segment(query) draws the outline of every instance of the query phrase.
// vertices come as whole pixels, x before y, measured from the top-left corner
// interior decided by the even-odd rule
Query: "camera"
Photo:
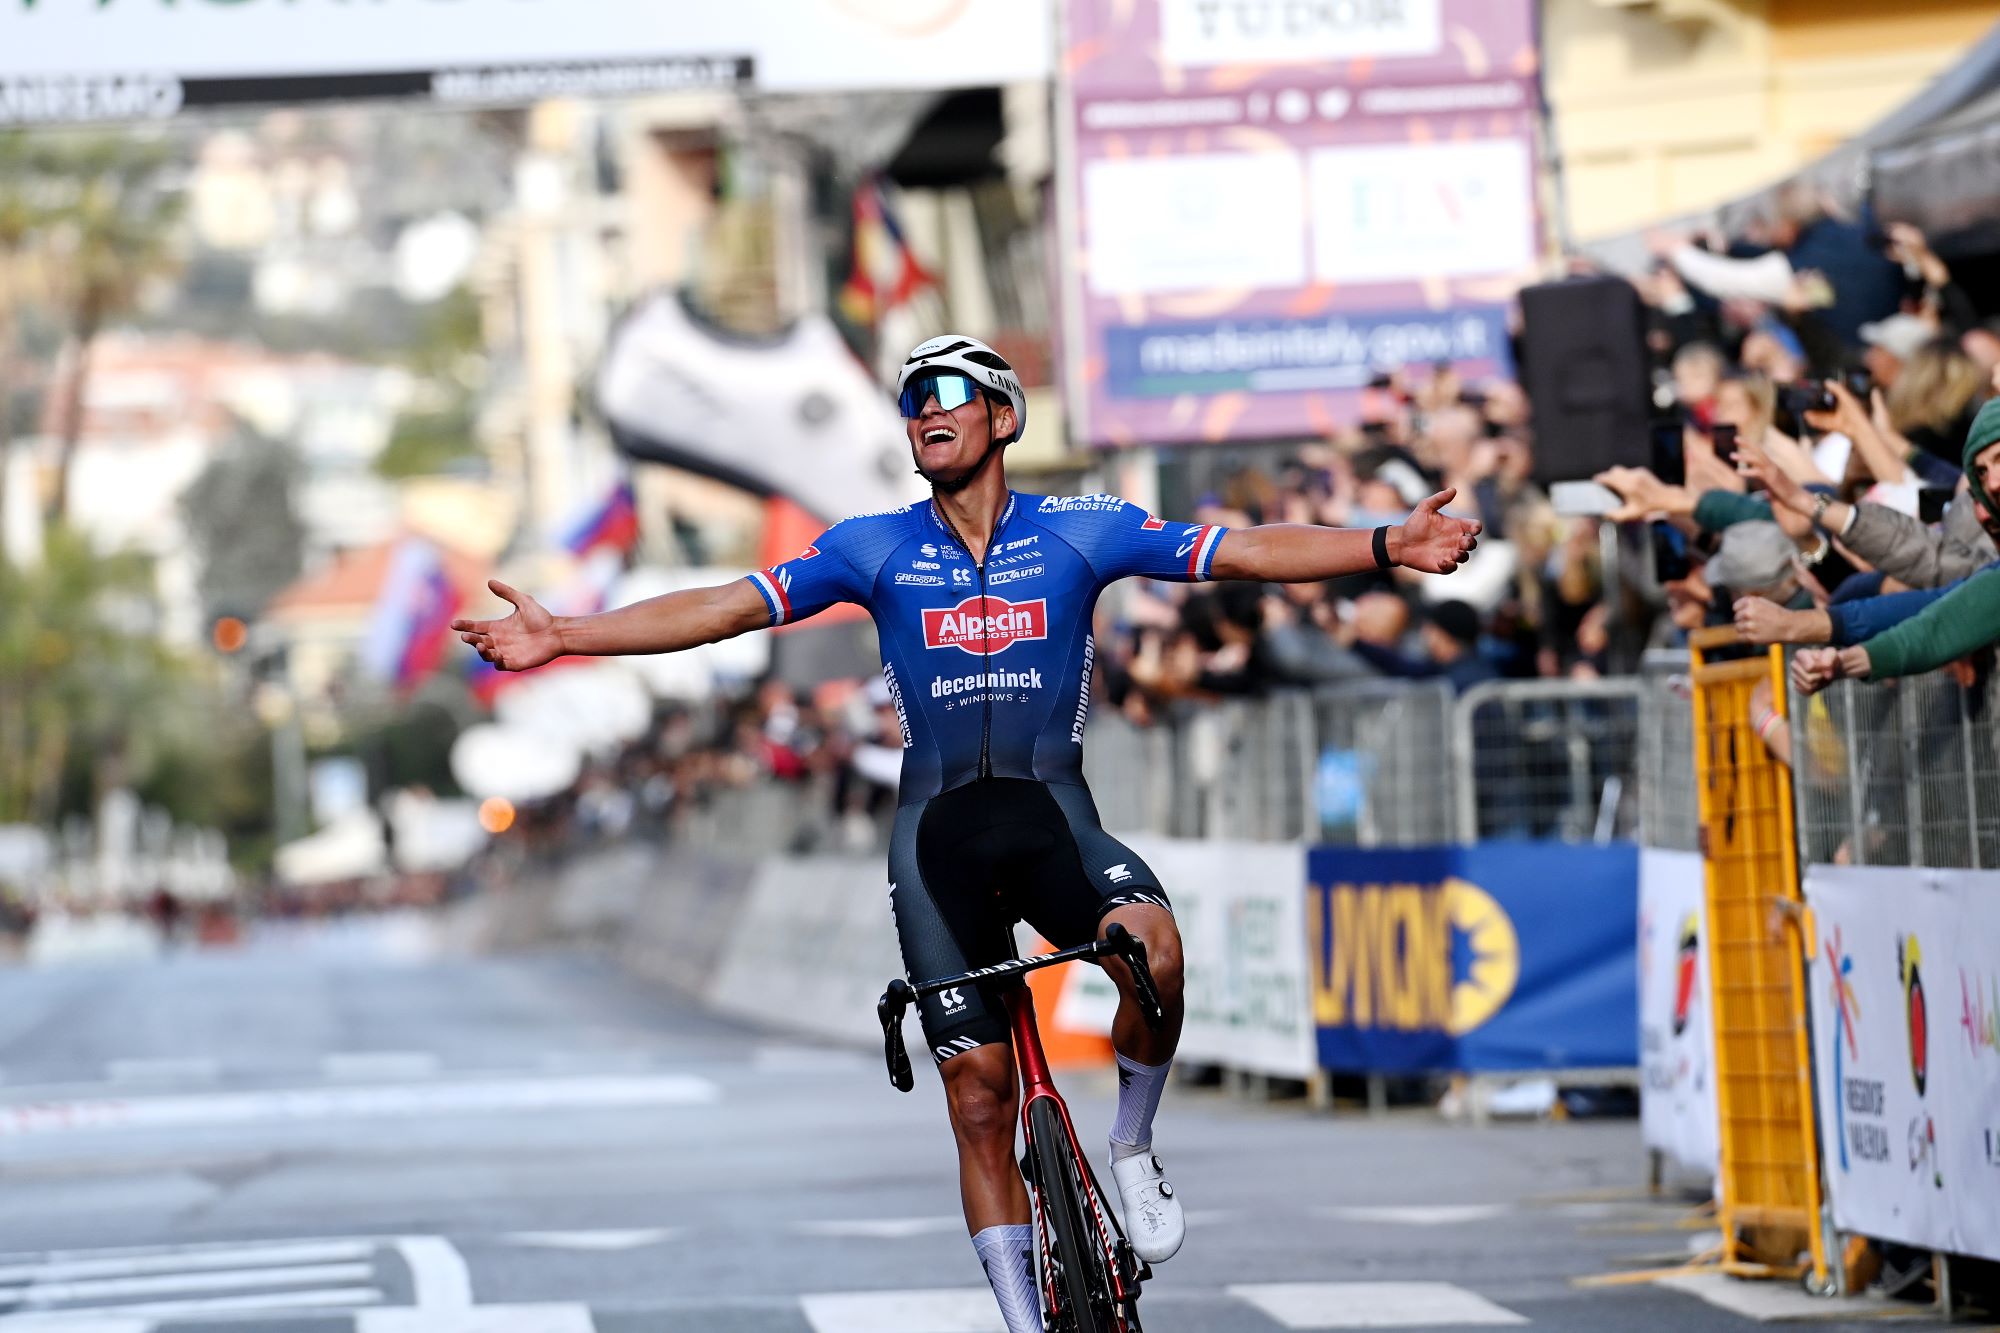
[[[1874,387],[1871,373],[1864,367],[1855,367],[1845,371],[1842,378],[1847,390],[1864,404],[1868,403]]]
[[[1832,412],[1837,405],[1832,391],[1821,384],[1808,382],[1781,386],[1777,393],[1778,404],[1781,410],[1798,418],[1807,412]]]

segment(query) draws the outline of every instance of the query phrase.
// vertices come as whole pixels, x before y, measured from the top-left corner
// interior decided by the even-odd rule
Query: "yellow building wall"
[[[1563,163],[1567,214],[1572,238],[1588,240],[1724,201],[1779,179],[1879,119],[1960,58],[2000,16],[1991,0],[1544,0],[1542,11],[1547,88]]]

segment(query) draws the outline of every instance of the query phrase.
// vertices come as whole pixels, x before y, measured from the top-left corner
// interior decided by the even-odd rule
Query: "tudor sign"
[[[957,648],[971,655],[997,654],[1018,641],[1047,639],[1046,598],[1014,603],[1000,597],[974,595],[949,608],[929,608],[922,611],[925,644],[930,649]]]

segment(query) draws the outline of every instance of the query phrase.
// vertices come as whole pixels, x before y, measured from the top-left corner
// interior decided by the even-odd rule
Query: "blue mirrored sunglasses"
[[[935,396],[941,409],[950,411],[977,399],[982,391],[972,379],[963,373],[954,371],[926,371],[907,382],[899,397],[900,412],[904,418],[913,419],[921,416],[928,401]]]

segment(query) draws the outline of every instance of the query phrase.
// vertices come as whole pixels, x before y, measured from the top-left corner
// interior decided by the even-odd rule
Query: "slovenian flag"
[[[438,548],[427,540],[411,536],[397,545],[376,602],[363,652],[363,664],[369,674],[405,690],[412,689],[440,667],[448,646],[449,627],[462,601],[448,575]]]
[[[853,203],[853,243],[851,273],[840,294],[841,308],[854,323],[872,327],[889,311],[907,302],[926,286],[934,286],[937,280],[919,263],[894,215],[880,177],[870,179],[857,188]]]
[[[635,495],[629,482],[621,482],[606,498],[572,528],[563,545],[575,556],[584,557],[599,549],[611,549],[623,555],[636,544],[639,531]]]

